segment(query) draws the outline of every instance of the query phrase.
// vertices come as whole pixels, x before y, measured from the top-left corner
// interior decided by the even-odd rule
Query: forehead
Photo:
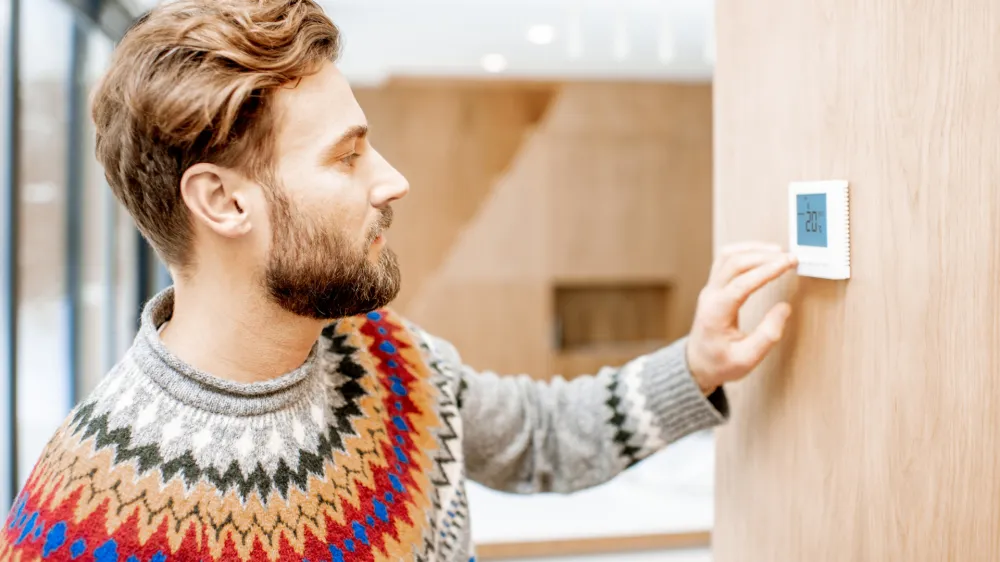
[[[277,112],[277,147],[279,155],[304,149],[317,151],[352,127],[366,124],[365,116],[355,98],[347,80],[333,62],[325,63],[320,71],[278,91],[275,99]]]

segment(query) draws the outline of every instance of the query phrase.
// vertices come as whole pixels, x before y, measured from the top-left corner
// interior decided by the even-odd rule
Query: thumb
[[[733,356],[739,363],[753,369],[761,362],[782,337],[786,322],[791,313],[791,306],[787,303],[782,302],[774,306],[765,316],[759,325],[746,337],[734,345]]]

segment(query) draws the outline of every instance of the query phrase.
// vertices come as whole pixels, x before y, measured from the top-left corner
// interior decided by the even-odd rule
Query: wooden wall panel
[[[373,145],[410,180],[413,192],[395,205],[396,212],[395,234],[391,240],[406,276],[397,304],[404,309],[428,276],[438,268],[466,224],[475,214],[516,155],[524,139],[544,113],[551,98],[551,90],[547,88],[499,87],[479,88],[454,84],[447,88],[436,87],[434,82],[413,82],[382,88],[358,88],[355,93],[368,118]]]
[[[679,244],[672,243],[673,227],[670,206],[674,184],[689,181],[686,177],[671,172],[684,171],[681,164],[672,169],[670,164],[679,164],[685,155],[655,137],[611,136],[600,130],[587,134],[553,135],[550,166],[560,172],[552,175],[550,188],[553,200],[549,243],[552,250],[552,274],[561,278],[663,278],[671,276],[678,267],[675,257]]]
[[[470,366],[502,373],[527,373],[538,376],[548,376],[552,342],[551,301],[547,272],[548,248],[545,243],[549,196],[545,186],[548,176],[546,146],[537,146],[538,136],[531,136],[515,159],[509,173],[498,181],[475,217],[454,238],[452,247],[440,266],[417,291],[404,313],[427,329],[453,343]],[[405,235],[419,237],[423,232],[415,230]]]
[[[551,150],[538,135],[530,135],[525,141],[507,174],[499,178],[477,214],[453,239],[451,248],[438,270],[438,277],[460,280],[494,281],[547,283],[549,275],[550,248],[546,242],[548,234],[547,225],[550,214]]]
[[[1000,191],[996,187],[1000,148],[1000,124],[995,101],[1000,90],[999,4],[991,0],[970,0],[959,5],[941,0],[721,0],[718,4],[718,60],[716,78],[716,240],[721,244],[750,238],[787,243],[786,192],[790,180],[840,178],[851,180],[853,278],[847,282],[790,278],[748,303],[744,320],[752,326],[777,299],[789,298],[795,307],[785,342],[753,376],[731,388],[734,418],[719,434],[713,557],[719,562],[886,560],[1000,560],[1000,464],[997,459],[1000,340]]]
[[[408,317],[438,336],[445,338],[457,348],[466,364],[481,370],[488,370],[503,374],[528,374],[538,377],[546,377],[550,372],[552,328],[548,311],[552,309],[551,296],[546,283],[530,280],[524,282],[502,281],[494,282],[444,278],[428,284],[407,313]]]
[[[694,305],[711,264],[711,150],[712,97],[709,84],[587,84],[564,89],[545,124],[546,138],[552,152],[550,246],[552,276],[562,280],[665,280],[673,285],[668,335],[671,340],[686,334],[694,313]]]
[[[615,135],[637,136],[652,135],[681,139],[687,142],[711,142],[712,129],[704,125],[711,120],[711,98],[704,97],[711,93],[711,85],[706,83],[673,84],[653,83],[596,82],[592,83],[572,83],[563,88],[560,103],[551,107],[547,121],[547,130],[553,133],[573,135],[602,131]]]
[[[711,262],[711,86],[703,84],[483,84],[410,80],[358,95],[372,125],[375,145],[411,180],[412,193],[396,207],[398,219],[389,236],[401,259],[406,292],[396,304],[405,315],[457,345],[468,363],[475,367],[547,378],[555,373],[573,376],[606,365],[617,365],[653,347],[630,344],[596,353],[557,353],[553,321],[556,283],[656,282],[670,285],[668,337],[677,338],[688,330],[698,293]],[[453,108],[438,99],[480,99],[474,107],[467,102],[463,120],[488,123],[480,129],[451,125]],[[508,155],[510,164],[501,173],[479,161],[467,161],[466,154],[495,153]],[[473,112],[499,111],[495,117],[473,116]],[[476,177],[477,185],[466,187],[462,177]],[[514,130],[521,130],[520,143],[513,149]],[[468,200],[455,206],[446,200],[450,197]],[[512,108],[503,96],[522,100]],[[504,129],[494,140],[489,127]],[[463,174],[451,174],[454,167],[470,170]],[[547,101],[544,117],[537,111]],[[502,148],[483,147],[497,141]]]

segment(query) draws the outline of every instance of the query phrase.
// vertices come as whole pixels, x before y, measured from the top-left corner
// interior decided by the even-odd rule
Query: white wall
[[[469,492],[473,538],[476,543],[546,541],[702,531],[711,531],[714,520],[714,433],[702,432],[678,441],[663,451],[647,459],[606,484],[570,495],[515,495],[496,492],[470,482]],[[627,555],[607,555],[589,558],[573,557],[588,562],[639,562],[655,560],[674,562],[709,562],[708,549]],[[561,562],[562,559],[548,558],[543,562]]]

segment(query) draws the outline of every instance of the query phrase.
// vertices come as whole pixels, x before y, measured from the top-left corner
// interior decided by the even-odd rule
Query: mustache
[[[380,213],[369,234],[369,243],[374,242],[375,239],[391,226],[394,216],[393,209],[390,207],[385,207]]]

